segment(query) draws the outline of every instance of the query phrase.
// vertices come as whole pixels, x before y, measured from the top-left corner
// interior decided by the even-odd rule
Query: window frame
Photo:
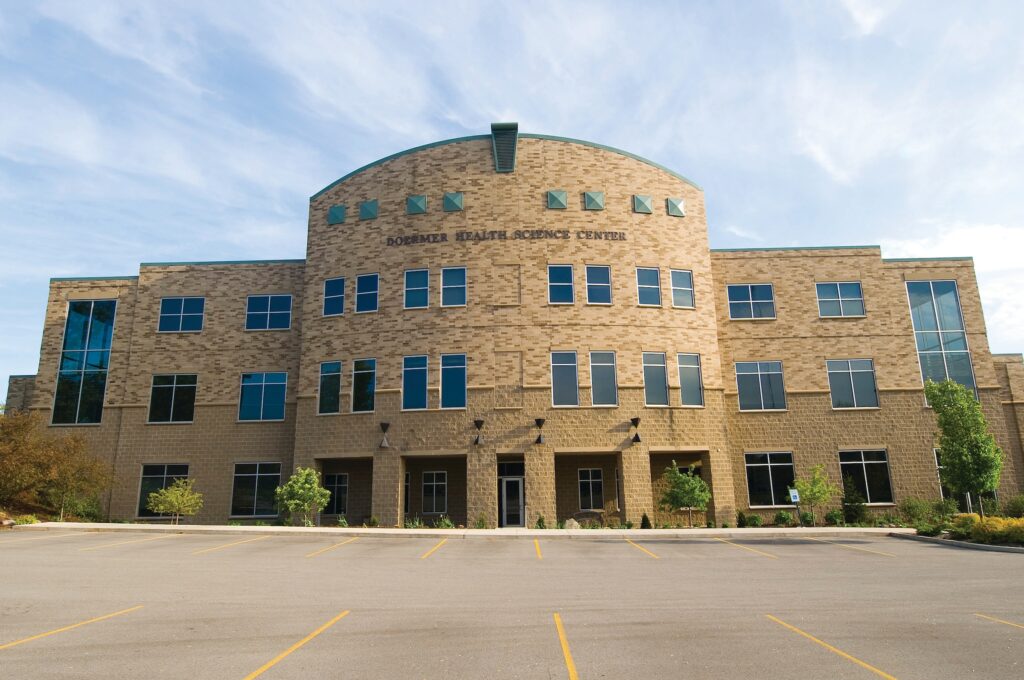
[[[360,274],[356,276],[356,284],[354,298],[354,314],[366,314],[379,312],[380,306],[380,276],[378,271],[370,273]],[[376,282],[376,289],[372,292],[364,292],[360,293],[359,284],[361,280],[370,278],[372,276]],[[366,309],[360,310],[359,305],[360,295],[366,296],[372,294],[374,298],[374,304],[373,309]]]
[[[571,306],[575,304],[575,276],[574,265],[570,264],[553,264],[549,263],[547,266],[548,281],[547,282],[547,299],[548,305],[565,306]],[[552,291],[555,286],[562,287],[568,286],[570,293],[570,301],[566,302],[556,302],[552,300]],[[568,283],[558,282],[559,283],[552,282],[551,275],[553,268],[568,268],[570,273],[570,280]]]
[[[552,408],[580,408],[579,389],[579,358],[577,350],[551,350],[549,353],[549,362],[551,382],[551,404]],[[575,378],[575,403],[571,404],[555,404],[555,366],[569,366],[569,364],[555,364],[555,354],[572,354],[573,358],[573,367]]]
[[[760,321],[777,320],[778,310],[773,282],[758,282],[742,283],[726,283],[726,308],[728,309],[730,321]],[[771,301],[773,313],[772,316],[753,316],[753,306],[754,302],[764,303],[770,301],[758,300],[753,299],[752,286],[768,286],[771,290]],[[745,301],[736,301],[736,303],[745,303],[750,305],[751,313],[751,317],[736,317],[732,315],[732,304],[735,303],[729,299],[729,289],[734,287],[746,287],[748,290],[748,299]]]
[[[454,266],[450,267],[443,267],[441,270],[439,293],[439,304],[441,308],[459,308],[468,306],[468,268],[465,266]],[[445,304],[444,299],[444,295],[445,289],[458,288],[463,289],[463,294],[465,301],[461,304]],[[445,274],[450,271],[461,271],[463,272],[463,277],[464,283],[460,285],[455,285],[445,284]]]
[[[888,457],[888,449],[839,449],[837,456],[840,472],[840,481],[844,478],[843,465],[859,465],[864,476],[865,488],[865,506],[878,507],[892,506],[896,505],[896,493],[892,481],[891,470]],[[889,489],[892,500],[877,502],[870,500],[870,488],[867,475],[867,465],[879,465],[884,464],[885,466]],[[885,461],[868,461],[864,459],[865,452],[881,452],[885,457]],[[842,462],[842,453],[859,453],[862,459],[858,462],[852,461]]]
[[[332,493],[328,502],[328,506],[323,509],[322,514],[334,516],[347,516],[349,481],[350,474],[346,472],[339,473],[323,473],[323,487]],[[337,495],[335,489],[341,487],[345,488],[345,506],[342,512],[328,512],[331,502],[335,505],[334,510],[337,511]],[[344,484],[339,484],[329,485],[327,481],[329,477],[344,478]]]
[[[110,355],[113,350],[114,336],[116,329],[119,299],[115,298],[94,298],[68,300],[65,306],[65,315],[57,363],[56,377],[51,404],[49,425],[55,427],[86,427],[102,425],[107,385],[110,369]],[[113,302],[113,319],[111,325],[109,346],[105,349],[89,349],[96,304],[100,302]],[[99,404],[99,416],[95,422],[81,422],[82,395],[85,389],[86,373],[96,374],[103,373],[103,389]],[[78,385],[74,420],[67,422],[56,422],[56,418],[61,379],[64,374],[75,374],[78,378]],[[84,333],[83,348],[70,350],[66,347],[68,324],[71,318],[71,308],[74,303],[90,302],[88,325]],[[89,352],[106,352],[106,367],[102,370],[87,370],[86,365]],[[82,356],[80,369],[63,369],[64,355],[69,352],[79,352]]]
[[[282,332],[291,330],[294,313],[294,296],[290,293],[263,293],[261,294],[247,295],[246,300],[246,307],[244,329],[245,332]],[[282,313],[272,311],[270,307],[274,298],[281,298],[284,297],[288,298],[288,325],[284,328],[270,328],[270,315]],[[263,298],[267,298],[267,312],[249,312],[250,301],[255,298]],[[263,328],[249,328],[249,319],[250,315],[262,315],[266,313],[266,319],[267,327]]]
[[[670,391],[670,383],[668,378],[667,361],[667,352],[642,352],[642,372],[644,396],[644,406],[647,408],[665,408],[671,406]],[[652,404],[648,402],[646,369],[649,365],[655,367],[659,367],[659,364],[648,364],[647,359],[648,356],[660,356],[662,360],[660,366],[663,370],[664,374],[664,387],[666,399],[664,404]]]
[[[144,479],[158,477],[155,475],[145,475],[145,468],[148,466],[161,465],[164,469],[164,473],[159,477],[164,481],[159,490],[165,489],[179,479],[189,479],[190,465],[187,463],[142,463],[140,466],[140,479],[136,506],[136,514],[134,518],[144,520],[159,520],[171,516],[167,514],[155,513],[151,515],[145,515],[141,514],[143,502],[142,493]],[[173,466],[183,466],[187,469],[185,476],[177,475],[167,475],[167,468]]]
[[[851,358],[849,359],[826,359],[826,373],[829,384],[830,402],[833,410],[847,411],[862,410],[880,410],[880,397],[877,384],[877,374],[872,358]],[[848,375],[855,406],[850,407],[835,406],[834,392],[832,382],[832,373]],[[853,373],[867,373],[871,373],[876,406],[858,406],[856,384],[853,379]],[[854,370],[851,364],[855,361],[868,361],[871,365],[870,371],[860,369]],[[846,362],[849,368],[845,371],[833,371],[828,365],[834,362]]]
[[[146,425],[177,425],[194,424],[195,420],[195,410],[196,404],[195,400],[198,395],[198,373],[158,373],[151,375],[151,388],[150,401],[147,410]],[[171,386],[171,404],[170,408],[171,420],[164,421],[160,420],[157,421],[151,420],[152,415],[153,399],[154,390],[157,386],[153,383],[156,377],[174,377],[174,382]],[[195,383],[191,385],[180,385],[184,388],[192,387],[195,392],[193,396],[192,419],[186,421],[173,419],[175,399],[178,387],[177,380],[178,376],[193,376],[195,379]]]
[[[611,265],[587,264],[584,267],[585,279],[586,305],[603,306],[611,306],[614,300],[612,280]],[[608,302],[596,302],[591,300],[590,289],[591,285],[603,287],[607,286],[608,292]],[[591,284],[589,276],[591,268],[602,268],[606,270],[608,274],[608,283],[597,283]]]
[[[447,502],[448,498],[447,489],[448,485],[447,480],[447,470],[424,470],[421,475],[421,512],[425,515],[445,515],[448,511]],[[433,501],[433,510],[426,510],[426,488],[428,484],[434,487],[434,492],[431,497]],[[443,510],[437,511],[437,490],[440,486],[444,491],[443,497],[444,501]],[[433,475],[430,482],[427,481],[427,475]],[[440,475],[442,481],[438,481],[438,475]]]
[[[414,269],[405,269],[403,273],[403,310],[416,310],[429,308],[430,288],[430,270],[427,268],[416,268]],[[421,273],[426,274],[426,282],[425,286],[409,287],[409,275]],[[410,306],[408,298],[410,292],[415,292],[418,291],[424,291],[424,303],[420,306]],[[379,294],[379,282],[378,284],[378,296]]]
[[[375,358],[360,358],[351,360],[352,368],[352,377],[350,395],[350,413],[357,414],[370,414],[374,413],[376,408],[377,376],[377,359]],[[355,410],[356,386],[356,373],[372,373],[372,393],[373,408],[368,410]],[[373,361],[373,371],[358,371],[356,367],[358,362],[363,362],[366,361]]]
[[[241,372],[239,382],[240,387],[239,391],[237,417],[236,423],[284,422],[287,418],[288,371],[253,371],[251,372]],[[247,375],[262,375],[263,379],[261,383],[260,415],[260,419],[241,419],[242,399],[245,385],[243,377]],[[266,393],[266,387],[268,384],[273,385],[284,384],[284,394],[282,404],[282,418],[263,418],[266,405],[265,397]],[[275,382],[269,383],[266,380],[267,374],[281,374],[285,376],[283,384]]]
[[[921,361],[921,354],[931,355],[940,354],[943,359],[944,370],[947,379],[951,379],[947,354],[966,354],[971,373],[972,387],[976,400],[979,399],[977,377],[973,363],[973,353],[971,348],[959,290],[958,279],[916,279],[904,281],[904,288],[907,296],[908,308],[914,339],[915,351],[919,364],[919,372],[922,388],[925,384],[924,367]],[[914,308],[910,293],[910,287],[911,283],[928,283],[931,297],[932,309],[936,322],[936,329],[932,331],[919,331],[914,323]],[[962,329],[945,330],[941,328],[941,317],[939,313],[934,287],[934,283],[952,283],[956,292],[956,298]],[[918,348],[918,333],[927,333],[932,332],[938,335],[940,349],[923,351]],[[963,333],[964,345],[964,350],[946,350],[943,333],[958,332]],[[928,406],[926,395],[924,404]]]
[[[767,360],[759,361],[734,361],[734,367],[735,381],[737,388],[737,394],[738,410],[743,413],[774,412],[784,412],[788,411],[788,399],[785,382],[784,373],[784,362],[780,360]],[[742,401],[740,398],[740,388],[738,364],[756,364],[758,369],[756,374],[752,373],[743,373],[746,375],[757,375],[758,379],[759,395],[762,408],[758,409],[746,409],[742,408]],[[764,393],[763,386],[760,379],[762,375],[770,374],[774,374],[774,371],[761,372],[761,365],[767,363],[778,363],[780,368],[778,373],[781,377],[782,383],[782,390],[784,405],[782,408],[764,408]]]
[[[617,356],[615,350],[590,350],[588,354],[588,359],[590,367],[590,376],[591,408],[616,408],[619,406],[618,391],[617,366]],[[611,366],[612,372],[612,376],[613,390],[615,397],[614,403],[605,403],[599,404],[594,401],[595,391],[594,368],[594,354],[610,354],[612,359],[611,363],[598,363],[597,366]]]
[[[184,333],[201,333],[205,328],[205,296],[186,295],[184,296],[171,296],[161,297],[157,311],[157,333],[171,334]],[[182,300],[183,309],[181,313],[164,315],[161,311],[164,301],[169,299]],[[198,299],[203,300],[203,312],[200,314],[188,313],[187,315],[184,311],[184,301]],[[177,317],[179,322],[179,330],[160,330],[161,319],[165,316],[172,317]],[[181,330],[185,316],[200,316],[200,328],[195,330]]]
[[[635,278],[637,297],[637,305],[641,307],[652,308],[663,308],[663,298],[661,290],[660,267],[649,267],[635,266]],[[658,303],[645,303],[641,301],[641,289],[653,289],[657,290],[658,299]],[[640,283],[640,271],[654,271],[657,276],[657,285],[643,284]]]
[[[864,318],[868,315],[864,295],[862,281],[814,281],[816,300],[820,319],[837,319],[850,318],[855,319]],[[817,285],[837,285],[837,298],[827,298],[823,301],[831,302],[834,301],[839,303],[840,309],[840,314],[836,315],[827,315],[822,313],[821,307],[822,299],[818,291]],[[859,314],[847,314],[843,313],[842,304],[844,300],[848,301],[859,300],[863,309],[863,313]],[[856,284],[860,290],[860,298],[843,297],[840,286],[844,284]]]
[[[468,356],[464,353],[446,353],[440,355],[439,362],[439,397],[438,406],[440,410],[465,410],[468,406]],[[445,370],[450,371],[455,369],[461,369],[463,374],[462,406],[444,406],[445,384]],[[446,357],[462,357],[463,361],[462,366],[445,366],[444,361]]]
[[[603,468],[597,467],[586,468],[582,467],[577,469],[577,486],[579,511],[582,512],[604,510],[604,493]],[[588,484],[591,507],[583,507],[583,499],[582,486],[585,482]],[[600,504],[596,506],[593,505],[594,495],[594,482],[600,483]],[[589,472],[589,478],[585,480],[581,477],[583,472]],[[596,479],[592,474],[597,473]]]
[[[701,409],[706,407],[705,390],[703,383],[703,369],[700,353],[677,352],[677,373],[679,378],[680,396],[680,407],[684,408]],[[700,404],[687,404],[683,403],[684,390],[683,389],[683,368],[688,369],[696,369],[697,377],[697,381],[700,397]],[[680,362],[680,358],[685,356],[690,357],[696,357],[697,362],[697,366],[683,366]]]
[[[326,278],[323,283],[322,312],[322,317],[326,318],[344,316],[345,312],[347,280],[345,276]],[[341,298],[341,312],[327,314],[326,307],[329,300],[333,300]],[[327,295],[327,286],[329,282],[341,281],[342,291],[340,295]]]
[[[673,269],[669,269],[670,277],[670,285],[671,307],[677,309],[696,309],[695,285],[693,271],[686,269]],[[675,305],[675,290],[689,291],[694,304],[688,305]],[[690,280],[690,288],[675,286],[673,282],[673,273],[685,273],[689,274]]]
[[[278,465],[278,482],[276,486],[280,486],[283,464],[278,461],[240,461],[233,463],[232,486],[232,491],[229,508],[229,518],[234,519],[244,519],[242,518],[254,519],[275,518],[281,516],[279,511],[272,514],[255,514],[259,488],[260,467],[264,465]],[[257,465],[257,470],[255,475],[243,475],[245,476],[256,476],[256,493],[253,500],[253,514],[245,514],[239,515],[233,513],[234,507],[235,479],[238,476],[237,467],[241,465]],[[270,476],[269,473],[263,476]]]
[[[342,395],[344,368],[344,363],[341,359],[334,361],[325,361],[319,362],[318,382],[317,391],[317,416],[327,416],[338,415],[342,413],[342,404],[341,399]],[[323,383],[325,376],[333,376],[338,375],[338,406],[337,411],[322,411],[322,405]],[[328,373],[324,373],[324,366],[328,364],[336,364],[340,367],[337,373],[332,372]]]
[[[430,391],[429,382],[429,356],[426,354],[419,354],[415,355],[403,355],[402,360],[401,382],[400,397],[400,410],[404,412],[412,412],[429,410],[429,395]],[[416,371],[421,371],[423,374],[423,407],[407,407],[405,401],[408,391],[406,387],[406,380],[407,374]],[[412,359],[423,359],[423,365],[411,367],[407,366],[407,362]]]
[[[748,471],[749,467],[768,467],[770,491],[773,501],[775,498],[775,481],[772,472],[772,467],[790,467],[792,470],[794,482],[796,478],[795,461],[795,457],[792,451],[744,451],[744,478],[747,489],[747,500],[749,509],[795,508],[795,504],[790,503],[781,505],[774,504],[770,505],[754,505],[751,501],[749,475]],[[752,455],[768,455],[768,462],[751,464],[747,462],[747,456]],[[790,463],[773,463],[771,457],[776,454],[786,454],[790,456]]]

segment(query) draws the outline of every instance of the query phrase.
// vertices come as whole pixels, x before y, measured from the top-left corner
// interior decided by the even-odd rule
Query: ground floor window
[[[423,472],[423,489],[422,512],[432,514],[442,514],[447,512],[447,473],[444,471]]]
[[[580,510],[599,510],[604,508],[603,493],[603,483],[602,470],[599,468],[580,468],[578,472],[580,503]]]
[[[345,515],[347,511],[348,473],[340,473],[336,474],[326,474],[323,478],[323,487],[331,493],[330,499],[324,511],[325,514],[335,515]]]
[[[281,463],[243,463],[235,464],[231,512],[231,516],[277,516],[274,494],[275,490],[280,484]]]
[[[784,506],[791,505],[789,498],[788,489],[792,487],[795,479],[792,452],[771,452],[769,453],[745,453],[745,461],[748,490],[748,501],[750,506]]]
[[[169,486],[178,479],[187,478],[189,465],[185,464],[150,464],[142,466],[138,513],[137,517],[158,517],[163,515],[152,512],[146,507],[150,493],[161,490]]]
[[[866,503],[893,503],[893,497],[889,474],[886,450],[868,450],[866,451],[843,451],[839,452],[841,472],[845,488],[854,490],[864,498]]]

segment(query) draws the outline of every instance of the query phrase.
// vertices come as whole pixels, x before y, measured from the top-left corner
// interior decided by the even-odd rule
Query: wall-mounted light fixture
[[[544,444],[545,442],[544,436],[542,430],[545,423],[546,422],[544,418],[536,418],[535,421],[536,426],[540,431],[535,441],[536,444]]]
[[[630,422],[633,429],[638,429],[640,422],[640,416],[630,418]],[[641,438],[638,431],[633,434],[632,441],[634,443],[641,443]]]
[[[637,428],[639,426],[640,422],[640,417],[632,417],[630,420],[631,423],[633,428]]]
[[[639,443],[641,442],[641,438],[638,432],[636,433],[635,433],[632,439],[633,444],[634,443]]]
[[[482,444],[482,436],[480,432],[484,424],[484,420],[480,419],[474,420],[474,425],[477,431],[477,434],[474,440],[474,445],[478,446]]]
[[[389,443],[386,434],[391,424],[387,422],[382,422],[379,424],[382,432],[384,436],[378,448],[385,449],[389,448]]]

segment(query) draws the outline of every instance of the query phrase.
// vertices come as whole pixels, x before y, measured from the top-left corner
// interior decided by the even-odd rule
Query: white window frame
[[[662,308],[664,302],[661,290],[660,267],[645,267],[637,266],[635,269],[635,276],[637,296],[637,302],[638,306],[652,308]],[[657,290],[659,302],[655,304],[641,302],[640,293],[642,288],[647,289],[653,288]],[[647,284],[641,284],[639,275],[641,271],[656,271],[658,284],[654,286]]]
[[[236,410],[236,422],[241,423],[276,422],[284,422],[287,418],[287,409],[288,371],[264,370],[266,371],[250,371],[239,373],[239,381],[238,406]],[[245,386],[243,379],[245,375],[256,375],[256,374],[264,376],[260,384],[262,388],[261,392],[260,413],[261,417],[258,419],[241,419],[241,413],[242,393]],[[283,404],[283,414],[282,418],[263,418],[265,407],[265,401],[266,387],[268,384],[272,385],[283,384],[285,388],[285,392]],[[272,373],[279,373],[285,376],[283,383],[272,382],[268,383],[265,376]]]
[[[590,264],[584,266],[585,279],[586,305],[605,306],[610,306],[614,300],[613,292],[611,267],[608,265]],[[594,302],[590,300],[590,293],[589,268],[591,267],[607,269],[608,275],[608,283],[595,283],[594,286],[607,286],[609,295],[609,302]]]
[[[668,377],[667,364],[667,354],[664,352],[642,352],[642,373],[644,393],[644,405],[648,408],[666,408],[671,406],[671,397],[670,382]],[[665,386],[666,404],[648,404],[647,397],[646,366],[652,366],[656,367],[660,364],[649,364],[646,357],[651,356],[660,356],[662,360],[660,367],[664,370],[665,379],[664,388]]]
[[[795,471],[795,457],[792,451],[744,451],[744,481],[747,487],[747,494],[748,508],[755,509],[794,508],[795,504],[771,505],[754,505],[751,503],[749,479],[747,472],[747,467],[765,467],[769,468],[769,480],[771,497],[774,501],[775,496],[774,491],[774,478],[771,467],[784,467],[788,466],[793,469],[794,477],[794,482],[796,478]],[[757,463],[751,464],[747,463],[746,458],[747,454],[754,455],[760,455],[767,454],[769,457],[767,463]],[[771,456],[774,454],[788,454],[790,457],[790,463],[771,463]]]
[[[334,416],[342,413],[342,395],[344,368],[344,363],[341,359],[336,361],[329,361],[319,362],[319,366],[317,392],[317,401],[316,414],[319,416]],[[324,375],[323,370],[323,366],[330,363],[335,363],[339,364],[339,370],[337,374],[339,377],[338,412],[320,412],[320,400],[322,389],[322,384]],[[335,375],[334,373],[329,373],[325,375]]]
[[[872,502],[867,497],[865,504],[867,506],[879,507],[894,506],[896,503],[896,490],[892,483],[891,470],[888,457],[888,449],[839,449],[837,456],[837,460],[839,461],[840,479],[843,480],[843,465],[856,465],[859,463],[851,461],[843,463],[841,459],[841,454],[846,453],[861,453],[861,459],[860,464],[864,477],[866,494],[870,497],[870,490],[866,473],[866,466],[884,464],[886,468],[890,491],[892,495],[892,500],[883,502]],[[864,453],[868,451],[874,452],[879,451],[884,452],[885,458],[884,463],[880,461],[868,461],[864,460]]]
[[[695,287],[693,271],[686,269],[670,269],[670,291],[672,307],[678,309],[696,309]],[[677,272],[684,272],[689,274],[691,287],[687,288],[682,286],[677,287],[673,284],[672,275]],[[689,291],[690,295],[693,300],[693,304],[688,306],[675,304],[675,290]]]
[[[864,297],[862,281],[814,281],[815,293],[819,314],[819,318],[828,319],[851,318],[864,318],[868,315]],[[862,314],[845,314],[842,310],[842,300],[850,301],[859,300],[864,311]],[[826,315],[821,313],[821,302],[824,301],[835,301],[840,303],[840,314],[836,315]],[[831,285],[833,284],[837,286],[837,298],[821,298],[818,294],[817,285]],[[843,297],[839,286],[844,284],[856,284],[860,289],[861,294],[859,298],[849,297]]]
[[[877,376],[872,358],[852,358],[850,359],[826,359],[826,373],[829,384],[830,402],[833,410],[851,411],[854,410],[880,410],[880,397],[877,384]],[[834,401],[832,397],[831,373],[840,373],[849,375],[855,405],[852,407],[838,407],[834,405]],[[853,380],[853,373],[866,373],[871,372],[874,385],[874,393],[877,406],[861,406],[857,404],[857,397],[856,384]],[[853,370],[851,363],[854,361],[868,361],[871,365],[870,371],[859,369]],[[829,367],[829,362],[847,362],[848,368],[844,371],[832,371]]]
[[[966,319],[964,315],[962,302],[960,297],[958,279],[914,279],[904,281],[904,287],[907,298],[909,314],[914,335],[915,350],[919,363],[919,372],[922,388],[924,384],[923,368],[921,361],[921,354],[941,354],[947,379],[949,378],[949,372],[947,354],[963,352],[967,354],[970,366],[975,398],[978,399],[977,375],[974,370],[973,361],[973,354],[970,347],[969,337],[966,328]],[[957,301],[963,329],[945,330],[940,327],[941,319],[937,306],[933,285],[937,282],[952,282],[956,289]],[[909,283],[929,283],[933,312],[936,322],[936,331],[918,331],[913,322],[913,307],[909,292]],[[939,334],[940,350],[934,350],[922,351],[917,348],[917,332],[935,332]],[[946,350],[942,336],[943,332],[963,332],[965,350]],[[925,396],[925,402],[927,407],[927,400]]]
[[[373,358],[360,358],[352,360],[352,380],[350,392],[350,413],[366,414],[370,414],[374,413],[376,409],[377,373],[377,360],[374,356]],[[372,373],[373,375],[373,402],[374,408],[370,410],[363,410],[357,411],[354,407],[356,379],[355,378],[357,373]],[[356,367],[358,362],[364,361],[373,361],[373,371],[357,371]]]
[[[456,308],[468,306],[468,269],[464,266],[457,266],[453,267],[446,267],[441,269],[441,282],[439,294],[439,299],[440,307],[445,308]],[[457,305],[444,303],[444,290],[453,288],[462,288],[464,291],[465,302]],[[464,274],[464,284],[456,285],[445,285],[445,273],[451,271],[459,271],[460,269]]]
[[[737,403],[739,412],[745,413],[768,412],[783,412],[788,411],[788,395],[786,389],[784,374],[784,363],[780,360],[758,360],[756,361],[738,361],[734,362],[734,367],[735,381],[737,389]],[[782,379],[785,404],[784,408],[764,408],[764,393],[760,380],[760,376],[767,374],[774,373],[774,371],[761,372],[760,363],[778,363],[780,367],[778,372]],[[757,364],[757,373],[746,373],[743,375],[757,375],[758,379],[759,395],[762,408],[758,409],[743,409],[740,398],[740,392],[738,364]]]
[[[700,353],[691,353],[677,352],[677,373],[680,383],[680,408],[695,408],[693,409],[705,408],[706,404],[705,397],[705,391],[703,383],[703,371]],[[683,394],[682,372],[684,368],[688,370],[696,369],[698,383],[701,403],[699,405],[687,404],[682,404]],[[696,357],[697,361],[697,366],[683,366],[680,362],[680,358],[685,356],[690,357]]]
[[[429,356],[425,354],[402,356],[401,390],[400,388],[400,410],[406,412],[424,411],[429,409],[430,394],[429,377]],[[414,371],[422,371],[424,375],[424,406],[421,408],[406,408],[404,404],[406,374]],[[423,367],[408,368],[405,363],[410,359],[423,359]]]
[[[403,275],[403,310],[429,309],[429,304],[430,273],[428,268],[417,268],[415,269],[405,269]],[[425,291],[425,300],[423,306],[408,306],[408,295],[410,291]],[[416,273],[426,273],[426,286],[409,287],[409,275]],[[379,281],[378,283],[378,296],[379,294]]]
[[[604,510],[604,491],[603,469],[599,468],[577,468],[577,487],[579,512],[585,512],[599,510]],[[601,485],[600,504],[596,507],[584,508],[582,504],[582,493],[580,487],[584,481],[586,481],[589,487],[589,494],[592,503],[594,497],[593,488],[593,483],[598,480]],[[582,473],[586,471],[591,474],[587,480],[582,479]],[[597,472],[597,479],[592,475]]]
[[[201,333],[205,328],[205,296],[184,296],[170,295],[161,298],[157,310],[157,332],[166,334],[181,333]],[[160,330],[160,322],[162,315],[161,310],[163,301],[168,299],[181,299],[184,306],[184,300],[195,299],[203,299],[203,313],[198,315],[193,313],[186,314],[183,310],[181,314],[166,315],[169,316],[175,316],[179,318],[179,329],[185,316],[201,316],[201,325],[199,329],[195,330]]]
[[[547,286],[547,296],[549,305],[567,306],[575,304],[575,273],[573,264],[549,264],[547,266],[548,279]],[[567,302],[554,302],[551,295],[553,286],[557,286],[561,287],[568,286],[571,292],[571,301]],[[568,284],[564,283],[553,283],[551,279],[551,272],[552,268],[563,268],[568,267],[570,271],[570,281]]]
[[[438,406],[440,410],[466,410],[468,407],[468,355],[464,353],[449,353],[445,354],[441,354],[439,360],[439,397]],[[453,370],[461,367],[464,374],[463,389],[463,406],[453,407],[447,407],[443,406],[444,400],[444,375],[446,370]],[[463,366],[459,367],[454,366],[444,367],[444,357],[462,357],[463,361]]]
[[[591,406],[594,408],[615,408],[619,406],[618,393],[617,370],[617,356],[615,351],[611,350],[591,350],[589,353],[591,396]],[[611,364],[603,363],[596,364],[599,366],[611,366],[615,401],[611,404],[598,404],[594,402],[595,383],[594,378],[594,353],[605,354],[610,354],[612,358]]]
[[[323,304],[321,309],[323,317],[331,317],[344,316],[345,303],[346,293],[345,289],[347,285],[346,277],[342,276],[338,277],[332,277],[324,280],[323,287]],[[342,302],[342,311],[337,313],[327,314],[324,310],[328,299],[336,299],[340,298]],[[329,281],[342,281],[342,293],[339,295],[332,295],[328,296],[327,291],[327,285]]]
[[[294,296],[289,293],[260,293],[262,294],[247,295],[245,317],[243,328],[245,332],[275,332],[290,331],[292,327],[292,323],[294,315]],[[258,297],[268,297],[267,328],[248,328],[247,323],[249,313],[249,300]],[[275,297],[287,297],[289,302],[288,315],[289,322],[287,327],[283,328],[269,328],[269,322],[270,314],[279,312],[274,312],[270,310],[271,300]],[[265,314],[262,312],[253,312],[253,314]],[[204,304],[204,316],[205,314],[205,302]]]
[[[359,314],[378,313],[380,305],[380,276],[377,271],[372,273],[361,274],[356,276],[354,303],[354,313]],[[373,276],[376,279],[377,287],[373,294],[375,298],[375,303],[373,309],[359,310],[359,299],[360,295],[370,295],[371,293],[367,292],[359,293],[359,280]]]
[[[744,321],[756,321],[777,320],[778,308],[774,288],[774,284],[770,282],[760,282],[742,283],[736,283],[726,284],[727,289],[726,293],[726,305],[729,312],[729,320]],[[751,286],[769,286],[771,290],[771,300],[773,312],[773,316],[753,316],[753,305],[755,301],[753,300]],[[748,294],[750,298],[746,303],[751,306],[751,317],[736,317],[732,316],[731,302],[728,294],[731,287],[748,287]],[[769,302],[767,301],[759,300],[758,302]]]
[[[549,360],[551,383],[551,402],[552,408],[579,408],[580,404],[579,395],[579,358],[578,353],[574,350],[551,350],[549,354]],[[555,372],[554,354],[572,354],[574,358],[573,366],[575,371],[575,392],[576,398],[574,404],[555,404],[554,400],[555,390],[555,382],[554,378]],[[569,364],[556,364],[559,366],[566,366]]]
[[[447,470],[427,470],[422,473],[421,498],[421,512],[425,515],[443,515],[447,513],[447,502],[448,498],[447,489]],[[428,483],[432,485],[435,491],[432,497],[434,502],[433,505],[434,509],[429,511],[425,508],[426,496],[425,490]],[[438,487],[444,488],[444,505],[442,510],[438,511],[436,501],[437,495],[436,491]],[[427,475],[433,475],[432,482],[427,482]],[[441,475],[439,482],[437,475]]]

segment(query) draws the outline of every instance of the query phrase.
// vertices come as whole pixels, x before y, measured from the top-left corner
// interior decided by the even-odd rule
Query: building
[[[515,124],[495,124],[490,134],[443,141],[392,155],[347,174],[311,197],[305,260],[142,263],[137,276],[52,279],[37,375],[11,378],[8,405],[42,411],[55,428],[72,428],[117,470],[107,504],[112,519],[144,518],[146,493],[186,474],[207,497],[199,522],[271,519],[274,487],[297,466],[316,466],[333,496],[325,515],[392,525],[417,515],[429,522],[444,514],[460,525],[513,526],[583,517],[614,523],[679,522],[657,508],[661,472],[672,463],[697,469],[713,490],[710,521],[735,523],[737,511],[771,514],[789,505],[786,489],[793,478],[822,463],[833,480],[849,477],[871,505],[885,509],[907,497],[939,498],[934,417],[925,403],[921,376],[952,377],[974,388],[1007,459],[1001,493],[1023,489],[1024,363],[1020,355],[991,355],[971,258],[883,259],[878,246],[709,250],[702,189],[684,176],[626,152],[579,140],[519,133]]]

